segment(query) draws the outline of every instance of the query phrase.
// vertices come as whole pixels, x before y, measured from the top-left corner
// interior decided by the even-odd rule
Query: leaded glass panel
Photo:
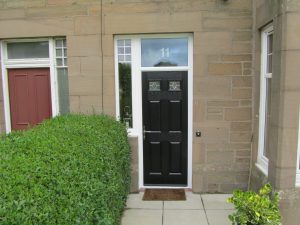
[[[169,91],[181,91],[181,88],[180,81],[169,81]]]
[[[160,81],[149,81],[149,91],[160,91]]]

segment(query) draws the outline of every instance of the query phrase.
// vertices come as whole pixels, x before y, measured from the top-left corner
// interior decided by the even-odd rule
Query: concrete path
[[[231,195],[219,194],[194,194],[190,192],[186,192],[187,200],[185,201],[142,201],[143,193],[135,194],[130,194],[127,201],[127,205],[123,215],[121,225],[232,225],[228,219],[228,215],[233,212],[233,206],[225,201]]]

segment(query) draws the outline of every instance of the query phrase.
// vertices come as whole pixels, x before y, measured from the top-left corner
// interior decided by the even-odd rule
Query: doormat
[[[146,189],[144,193],[143,200],[146,201],[185,201],[186,199],[185,190],[183,189]]]

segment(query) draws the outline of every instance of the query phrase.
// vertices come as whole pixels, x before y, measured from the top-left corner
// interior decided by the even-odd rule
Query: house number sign
[[[169,48],[161,48],[161,58],[169,58],[170,56],[170,52]]]
[[[171,67],[178,66],[188,66],[188,38],[147,38],[142,40],[141,47],[141,55],[142,67],[152,67],[173,66]]]

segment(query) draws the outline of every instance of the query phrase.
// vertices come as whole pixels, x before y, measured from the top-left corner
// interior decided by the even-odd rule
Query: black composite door
[[[143,146],[144,168],[144,185],[179,186],[183,186],[187,185],[187,71],[170,71],[166,72],[142,72],[143,102],[143,119],[144,137]]]

